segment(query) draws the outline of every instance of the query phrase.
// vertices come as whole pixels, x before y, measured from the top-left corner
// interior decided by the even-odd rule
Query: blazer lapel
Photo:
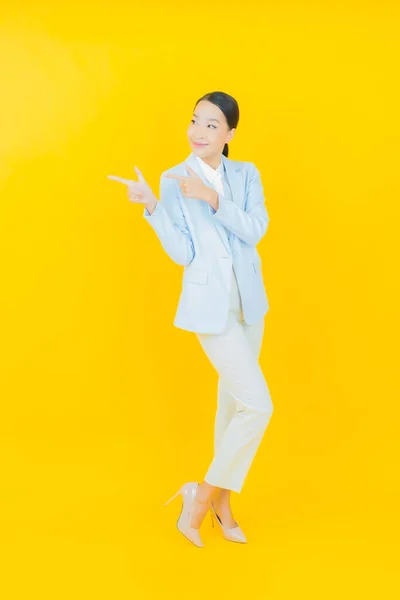
[[[240,166],[236,166],[233,161],[223,155],[222,154],[222,159],[226,169],[227,178],[229,182],[231,190],[233,202],[241,208],[245,207],[244,206],[244,186],[242,169]]]

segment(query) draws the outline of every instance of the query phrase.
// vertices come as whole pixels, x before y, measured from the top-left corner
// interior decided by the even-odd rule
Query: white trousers
[[[202,347],[219,376],[217,405],[214,434],[214,456],[204,480],[211,485],[240,492],[273,411],[273,407],[268,387],[258,361],[264,330],[264,318],[258,323],[251,325],[246,324],[243,319],[242,304],[234,270],[232,268],[232,287],[227,328],[220,334],[196,334]]]

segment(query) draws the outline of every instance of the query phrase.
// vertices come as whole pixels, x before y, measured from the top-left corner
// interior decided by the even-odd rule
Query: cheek
[[[219,134],[217,134],[212,137],[212,144],[217,147],[217,146],[219,147],[224,144],[224,137]]]

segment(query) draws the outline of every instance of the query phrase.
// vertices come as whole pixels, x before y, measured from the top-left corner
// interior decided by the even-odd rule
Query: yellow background
[[[398,598],[399,510],[399,145],[399,8],[396,2],[153,2],[8,2],[3,3],[0,21],[1,81],[0,107],[1,281],[1,473],[0,478],[1,584],[4,600],[19,598],[202,598],[211,596],[260,599]],[[210,91],[223,90],[238,99],[241,117],[229,158],[253,161],[261,172],[271,224],[259,247],[270,304],[261,359],[276,410],[241,495],[232,494],[234,513],[250,540],[247,546],[226,542],[207,517],[201,530],[206,547],[198,550],[175,529],[181,499],[162,505],[186,480],[201,480],[211,460],[217,377],[193,335],[172,326],[180,289],[181,269],[171,261],[142,215],[142,207],[128,202],[125,187],[107,179],[108,174],[137,178],[132,167],[137,165],[157,194],[160,172],[182,161],[190,151],[185,133],[197,98]]]

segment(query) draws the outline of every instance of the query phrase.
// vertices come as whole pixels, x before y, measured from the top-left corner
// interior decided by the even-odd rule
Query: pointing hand
[[[184,196],[188,198],[193,198],[206,201],[208,204],[210,200],[210,190],[213,190],[209,186],[205,185],[199,175],[190,167],[186,164],[186,169],[190,176],[182,176],[174,174],[165,175],[165,177],[175,179],[179,181],[179,185],[181,189]]]
[[[122,183],[127,185],[128,197],[133,203],[140,203],[149,206],[155,206],[157,202],[157,198],[144,178],[140,170],[135,165],[134,169],[139,179],[139,181],[132,180],[116,176],[109,175],[108,178]]]

